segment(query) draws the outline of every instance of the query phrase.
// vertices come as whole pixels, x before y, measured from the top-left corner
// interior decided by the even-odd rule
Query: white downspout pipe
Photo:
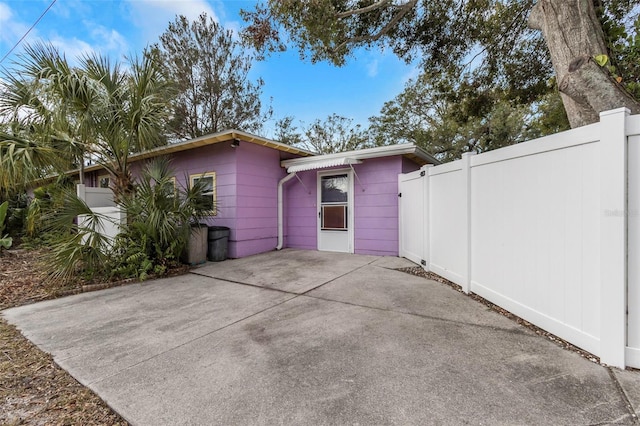
[[[296,173],[295,172],[289,174],[280,180],[278,184],[278,194],[277,192],[278,210],[277,212],[278,216],[278,243],[275,250],[281,250],[283,247],[283,229],[284,225],[283,218],[283,185],[287,182],[295,177]]]

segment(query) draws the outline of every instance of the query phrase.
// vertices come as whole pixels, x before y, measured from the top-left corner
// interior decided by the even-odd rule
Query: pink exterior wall
[[[178,172],[176,177],[179,182],[184,183],[184,175],[216,172],[217,214],[204,222],[210,225],[230,227],[229,250],[229,258],[239,258],[275,249],[277,242],[277,183],[286,173],[280,166],[281,153],[274,149],[242,141],[239,147],[233,148],[226,142],[172,154],[172,165]]]
[[[354,169],[359,178],[354,178],[354,251],[358,254],[389,255],[398,256],[398,174],[419,169],[418,165],[400,156],[365,160],[362,164],[354,165]],[[304,185],[296,179],[289,181],[285,188],[285,247],[305,249],[317,249],[317,170],[297,173]]]
[[[317,171],[310,171],[308,172],[299,172],[298,176],[302,182],[295,178],[286,183],[283,189],[284,207],[284,247],[316,250],[317,248],[317,185]]]
[[[273,149],[243,141],[235,150],[227,143],[215,144],[172,154],[172,166],[176,172],[176,180],[179,185],[185,185],[190,175],[215,172],[218,214],[204,222],[210,225],[230,227],[229,254],[233,259],[272,250],[277,246],[277,188],[279,180],[287,174],[280,164],[281,159],[291,156]],[[354,178],[354,253],[398,256],[398,174],[417,170],[420,166],[401,156],[365,160],[354,167],[359,179]],[[317,170],[297,173],[301,181],[293,179],[286,183],[284,189],[284,247],[317,250]],[[138,175],[141,164],[132,164],[132,173]],[[86,183],[97,185],[96,176],[91,176]]]
[[[177,185],[186,185],[190,175],[216,172],[217,214],[203,221],[209,225],[230,227],[229,250],[229,257],[236,258],[272,250],[277,246],[277,183],[286,173],[280,165],[281,156],[288,159],[292,156],[273,149],[242,141],[239,147],[233,148],[227,143],[220,143],[171,154],[171,164],[176,173]],[[143,162],[131,164],[132,175],[138,176]],[[97,172],[93,172],[87,182],[97,187]]]
[[[399,252],[398,195],[398,176],[402,171],[403,158],[399,156],[366,160],[361,164],[354,167],[360,182],[355,177],[354,187],[355,191],[354,204],[354,243],[355,253],[360,254],[388,255],[397,256]]]
[[[209,225],[226,226],[230,228],[229,247],[229,256],[233,257],[235,253],[236,211],[236,153],[230,145],[221,143],[171,154],[171,166],[175,170],[177,185],[186,186],[190,175],[199,175],[209,172],[216,172],[216,196],[217,214],[203,221]]]
[[[277,242],[277,188],[279,180],[285,176],[286,172],[280,165],[280,152],[273,149],[249,143],[241,143],[237,149],[237,159],[236,190],[237,200],[236,204],[235,245],[233,257],[242,257],[275,249]]]

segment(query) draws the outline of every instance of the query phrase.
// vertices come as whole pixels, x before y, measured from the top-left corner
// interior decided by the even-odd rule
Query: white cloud
[[[141,30],[147,43],[152,43],[156,41],[159,35],[163,33],[169,23],[175,19],[176,15],[183,15],[190,20],[195,20],[198,16],[204,12],[215,21],[219,20],[214,10],[208,2],[203,0],[187,0],[183,1],[175,0],[126,0],[124,4],[129,13],[132,23]]]
[[[13,14],[11,10],[8,5],[4,3],[0,3],[0,22],[5,22],[9,21]]]
[[[48,13],[59,17],[65,19],[73,18],[77,18],[90,15],[92,11],[91,3],[86,1],[80,0],[66,0],[55,3],[55,7],[52,7]]]
[[[190,20],[194,20],[201,14],[205,12],[216,21],[218,20],[217,16],[213,9],[208,2],[201,0],[177,1],[173,0],[136,0],[136,3],[147,4],[146,10],[149,11],[153,8],[172,16],[179,15],[183,15]]]
[[[58,7],[52,8],[50,19],[40,23],[39,28],[33,29],[13,54],[19,54],[25,45],[40,40],[53,45],[65,56],[72,65],[77,65],[79,57],[95,53],[108,56],[118,61],[131,54],[132,47],[125,36],[115,28],[108,27],[95,21],[102,18],[98,14],[108,12],[110,17],[113,10],[98,8],[94,11],[88,4],[79,0],[68,0],[58,3]],[[31,22],[21,21],[19,17],[21,10],[12,10],[7,3],[0,2],[0,57],[4,55],[29,29]],[[82,16],[95,15],[91,18],[82,19]],[[2,64],[6,65],[12,61],[12,57]],[[73,27],[68,27],[71,20]]]
[[[239,21],[228,21],[223,23],[223,25],[225,29],[231,30],[233,35],[233,39],[236,40],[236,41],[240,39],[240,31],[242,27]]]
[[[211,0],[213,1],[217,19],[214,19],[221,24],[224,28],[233,32],[233,38],[238,41],[240,37],[239,34],[244,24],[239,21],[231,18],[226,9],[225,4],[223,0]]]
[[[369,77],[373,77],[377,76],[378,72],[378,66],[379,64],[378,59],[374,59],[368,63],[366,67],[367,69],[367,73]]]
[[[16,21],[12,9],[5,3],[0,3],[0,42],[7,44],[7,51],[29,30],[29,26],[24,23]],[[32,38],[35,30],[30,33],[30,37]]]
[[[82,40],[75,38],[66,38],[54,33],[47,37],[40,33],[37,28],[33,28],[25,39],[21,42],[21,46],[16,49],[13,53],[19,53],[26,44],[33,43],[38,40],[42,40],[49,43],[58,48],[61,53],[63,53],[72,64],[76,63],[75,59],[80,55],[89,53],[95,50],[90,44]],[[26,34],[30,27],[28,24],[17,21],[11,9],[5,3],[0,3],[0,27],[2,27],[2,31],[0,31],[0,42],[6,43],[6,52],[15,45],[22,36]]]
[[[124,36],[114,29],[107,28],[101,25],[97,25],[89,21],[85,21],[84,24],[90,31],[91,38],[96,50],[119,58],[128,53],[129,45]]]
[[[98,25],[91,21],[83,21],[83,25],[87,29],[85,38],[81,39],[77,37],[64,37],[57,33],[53,33],[49,35],[47,41],[57,48],[66,57],[70,64],[77,65],[79,58],[95,53],[108,56],[118,61],[122,60],[123,57],[129,53],[129,46],[125,38],[115,30]]]
[[[77,59],[82,56],[89,55],[98,50],[85,41],[75,38],[76,37],[70,39],[61,37],[56,35],[50,37],[47,41],[57,48],[62,55],[63,53],[71,65],[77,65]]]

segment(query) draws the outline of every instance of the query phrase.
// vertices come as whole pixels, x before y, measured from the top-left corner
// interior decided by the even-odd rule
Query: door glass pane
[[[347,203],[348,185],[348,179],[346,173],[345,175],[327,176],[323,176],[321,179],[321,203],[332,203],[336,202],[343,203]]]
[[[347,230],[346,213],[346,205],[326,205],[322,207],[322,226],[321,224],[323,230]]]

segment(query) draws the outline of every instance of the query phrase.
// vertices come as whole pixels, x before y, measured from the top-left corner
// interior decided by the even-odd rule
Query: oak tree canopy
[[[640,113],[640,38],[637,0],[443,0],[435,2],[427,0],[269,0],[250,11],[243,11],[243,17],[249,23],[242,36],[262,54],[285,49],[288,44],[296,45],[302,57],[317,61],[326,60],[341,66],[359,47],[392,49],[399,57],[409,61],[419,58],[425,71],[434,75],[455,76],[472,73],[475,84],[492,86],[509,92],[511,98],[538,97],[553,75],[571,126],[576,127],[598,121],[599,112],[625,106],[635,113]]]

